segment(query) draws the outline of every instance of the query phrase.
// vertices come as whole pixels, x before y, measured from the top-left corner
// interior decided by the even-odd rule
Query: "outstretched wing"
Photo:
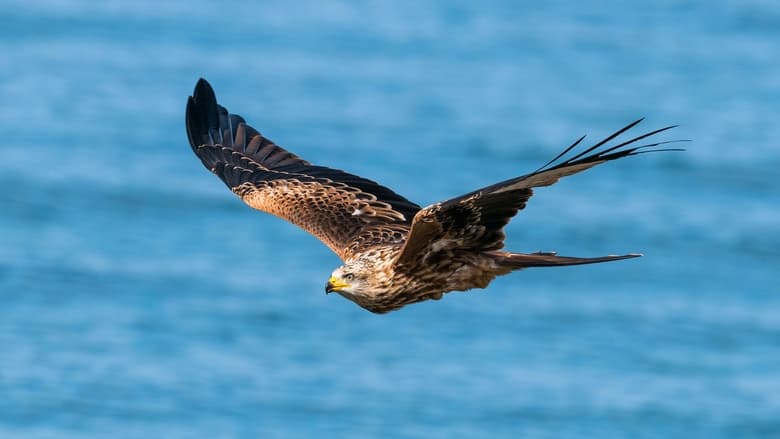
[[[502,248],[504,237],[503,228],[516,213],[525,207],[526,203],[533,193],[531,188],[552,185],[562,177],[574,174],[608,161],[642,153],[675,150],[679,149],[653,148],[670,142],[656,142],[635,146],[639,141],[675,127],[670,126],[649,132],[612,146],[605,145],[643,120],[639,119],[592,146],[563,161],[559,161],[583,140],[584,135],[556,157],[534,172],[498,183],[449,200],[428,206],[419,211],[414,217],[410,234],[396,262],[400,266],[415,266],[420,259],[438,252],[455,249],[466,251],[490,251]]]
[[[273,143],[247,124],[240,116],[231,114],[218,104],[212,88],[205,80],[200,79],[187,103],[186,118],[187,133],[193,150],[207,168],[214,173],[237,195],[251,207],[273,214],[297,225],[317,237],[344,260],[349,256],[351,243],[366,229],[370,229],[370,235],[381,239],[383,235],[375,231],[386,227],[394,231],[408,226],[420,207],[378,183],[338,170],[313,165]],[[361,244],[370,245],[362,237]]]

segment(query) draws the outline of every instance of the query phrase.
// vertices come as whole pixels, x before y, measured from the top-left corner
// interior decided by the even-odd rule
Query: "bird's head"
[[[370,282],[370,271],[366,269],[365,264],[360,260],[346,263],[332,272],[325,289],[326,293],[335,292],[348,296],[366,296],[371,287]]]

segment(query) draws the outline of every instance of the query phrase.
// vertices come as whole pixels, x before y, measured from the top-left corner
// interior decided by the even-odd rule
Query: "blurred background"
[[[0,438],[168,437],[331,437],[348,438],[571,437],[780,438],[780,229],[780,147],[780,6],[772,1],[538,2],[374,2],[38,1],[2,0],[0,36],[0,184]],[[636,133],[678,123],[663,139],[691,139],[686,152],[646,155],[609,164],[541,189],[507,229],[509,250],[554,250],[573,257],[643,251],[643,259],[591,266],[529,270],[498,279],[487,289],[455,294],[378,317],[322,289],[338,258],[314,238],[282,221],[247,208],[198,162],[187,142],[183,123],[185,102],[199,76],[210,80],[221,102],[279,144],[313,162],[370,177],[423,205],[536,169],[583,133],[595,142],[638,117],[647,117]]]

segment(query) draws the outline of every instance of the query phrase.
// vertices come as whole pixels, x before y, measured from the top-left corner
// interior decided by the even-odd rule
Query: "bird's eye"
[[[350,281],[353,280],[354,277],[353,274],[349,273],[344,275],[344,278]]]

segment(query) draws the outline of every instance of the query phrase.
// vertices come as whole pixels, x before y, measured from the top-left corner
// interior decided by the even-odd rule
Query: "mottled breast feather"
[[[206,81],[200,80],[187,104],[186,121],[188,135],[191,146],[204,165],[215,174],[235,193],[251,207],[270,213],[293,223],[316,236],[344,260],[373,245],[403,242],[413,217],[420,210],[419,206],[378,183],[339,170],[313,165],[275,144],[246,123],[240,116],[231,114],[223,107],[218,105],[213,91]]]

